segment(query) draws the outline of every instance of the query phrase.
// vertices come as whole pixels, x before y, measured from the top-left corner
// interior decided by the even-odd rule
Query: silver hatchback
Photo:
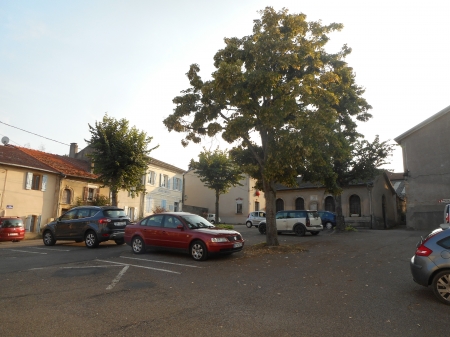
[[[411,258],[410,267],[414,281],[420,285],[427,287],[431,285],[434,293],[438,300],[450,306],[450,229],[443,230],[442,228],[438,228],[430,233],[427,237],[421,239],[417,245],[415,255]]]
[[[254,211],[249,214],[247,219],[246,220],[246,225],[249,229],[250,228],[253,226],[258,227],[260,223],[261,222],[266,220],[266,216],[265,212],[261,211]]]

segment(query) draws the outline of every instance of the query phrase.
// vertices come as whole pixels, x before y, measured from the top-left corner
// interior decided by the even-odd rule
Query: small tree
[[[215,222],[219,224],[219,201],[220,195],[228,192],[230,188],[238,185],[243,186],[239,181],[243,179],[242,172],[229,157],[227,151],[222,151],[217,148],[214,152],[208,151],[204,147],[204,151],[199,154],[199,161],[197,162],[192,159],[189,166],[200,178],[201,182],[203,182],[206,187],[215,191]]]
[[[99,174],[99,179],[105,186],[109,186],[112,194],[111,205],[117,206],[117,199],[118,191],[122,189],[130,192],[133,198],[145,189],[142,183],[142,176],[145,175],[150,160],[149,153],[158,147],[157,146],[149,150],[147,148],[153,137],[148,137],[145,132],[139,131],[134,127],[130,128],[127,120],[123,119],[117,120],[105,114],[101,122],[96,122],[94,127],[88,124],[91,135],[91,139],[85,141],[92,147],[93,151],[89,156],[94,164],[94,173]]]

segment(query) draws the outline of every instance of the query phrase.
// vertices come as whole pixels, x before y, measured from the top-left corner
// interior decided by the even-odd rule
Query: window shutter
[[[159,178],[160,182],[159,185],[161,188],[163,181],[163,177],[161,173],[159,175],[160,180]]]
[[[97,187],[94,191],[94,197],[93,195],[94,199],[97,199],[99,194],[100,189],[98,188]]]
[[[32,183],[33,173],[29,172],[27,172],[26,177],[26,182],[25,189],[30,190],[31,188]]]
[[[41,191],[45,191],[46,190],[46,186],[48,177],[47,175],[43,175],[42,178],[42,182]]]
[[[168,184],[167,188],[170,189],[171,187],[171,179],[168,179],[168,181],[167,186]]]
[[[40,233],[41,218],[43,216],[39,215],[37,219],[37,224],[38,232]]]
[[[88,196],[88,187],[84,187],[83,200],[87,200]]]
[[[139,216],[138,214],[139,210],[139,208],[137,207],[135,207],[134,218],[133,220],[137,220]]]
[[[128,206],[125,206],[123,207],[125,212],[129,217],[128,210]],[[132,220],[131,218],[130,220]]]

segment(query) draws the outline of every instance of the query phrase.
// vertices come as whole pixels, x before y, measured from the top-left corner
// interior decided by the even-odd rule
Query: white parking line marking
[[[118,283],[120,279],[127,270],[128,270],[129,266],[130,265],[126,265],[119,273],[109,286],[105,289],[108,290],[110,290]]]
[[[11,249],[8,250],[19,252],[34,254],[38,254],[47,255],[47,253],[34,252],[26,251]]]
[[[111,265],[101,265],[97,266],[87,266],[71,267],[58,267],[61,269],[75,269],[92,268],[104,268],[115,267],[119,267],[121,266]]]
[[[116,262],[109,261],[103,260],[94,260],[97,261],[111,263],[115,264],[124,265],[134,266],[135,267],[147,269],[161,271],[171,273],[180,274],[182,273],[178,272],[167,270],[162,269],[154,268],[143,266],[128,264]]]
[[[181,264],[168,262],[152,260],[145,259],[139,258],[134,258],[122,256],[119,256],[122,258],[135,260],[139,260],[143,261],[159,263],[175,265],[182,266],[190,267],[195,268],[201,268],[203,267],[193,265]]]
[[[28,248],[39,249],[45,250],[58,251],[71,251],[69,250],[64,250],[60,249],[48,248],[34,247],[30,247]]]

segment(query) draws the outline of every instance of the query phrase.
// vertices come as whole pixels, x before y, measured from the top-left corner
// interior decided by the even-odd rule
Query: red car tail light
[[[310,225],[310,220],[308,217],[306,220],[306,226],[309,227]]]
[[[421,244],[416,250],[415,255],[420,256],[429,256],[432,252],[432,250],[427,247],[423,244]]]
[[[111,220],[107,218],[102,218],[98,220],[98,223],[101,224],[108,224]]]

